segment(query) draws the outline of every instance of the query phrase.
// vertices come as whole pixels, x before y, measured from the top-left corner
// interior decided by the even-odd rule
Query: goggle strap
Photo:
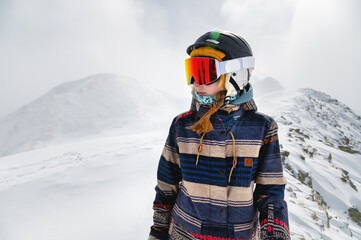
[[[251,56],[247,57],[245,57],[233,59],[221,62],[216,61],[217,69],[221,70],[218,72],[217,70],[217,75],[219,76],[223,74],[234,72],[250,68],[250,69],[254,69],[255,62],[255,58]],[[219,69],[218,67],[219,65]]]
[[[248,69],[248,68],[253,70],[255,65],[255,58],[251,56],[249,57],[245,57],[241,59],[243,59],[242,62],[243,69]]]

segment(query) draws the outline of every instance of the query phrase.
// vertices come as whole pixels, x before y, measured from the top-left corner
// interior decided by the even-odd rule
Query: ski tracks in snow
[[[37,179],[50,174],[58,172],[70,167],[79,165],[85,160],[80,153],[74,152],[69,152],[53,157],[43,160],[19,166],[2,169],[0,171],[0,191],[17,185]]]
[[[157,144],[159,145],[159,141],[164,141],[164,134],[154,134],[151,136],[137,135],[122,136],[101,138],[92,139],[74,143],[70,143],[65,145],[53,146],[46,148],[17,154],[0,158],[0,191],[41,178],[45,176],[57,173],[65,170],[69,168],[79,166],[99,159],[110,158],[113,156],[125,155],[134,152],[138,152],[152,148]]]

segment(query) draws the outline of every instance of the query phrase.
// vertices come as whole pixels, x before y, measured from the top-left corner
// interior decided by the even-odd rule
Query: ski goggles
[[[195,57],[189,58],[185,60],[187,83],[189,85],[194,83],[194,81],[199,85],[210,84],[218,80],[219,77],[223,74],[239,71],[245,69],[249,69],[253,70],[255,63],[255,58],[251,56],[246,57],[238,58],[220,62],[217,59],[205,57]]]

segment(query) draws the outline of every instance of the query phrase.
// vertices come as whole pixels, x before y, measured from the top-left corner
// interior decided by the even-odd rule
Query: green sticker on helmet
[[[220,36],[220,32],[212,32],[211,35],[211,39],[214,40],[218,40],[218,39]]]

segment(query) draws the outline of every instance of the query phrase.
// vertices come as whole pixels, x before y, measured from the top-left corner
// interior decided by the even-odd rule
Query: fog
[[[80,0],[76,1],[62,0],[0,0],[0,118],[45,93],[51,88],[63,82],[74,80],[98,73],[114,73],[131,77],[141,84],[183,96],[190,93],[185,79],[184,60],[187,56],[184,50],[202,34],[210,30],[221,29],[233,31],[244,37],[251,44],[256,60],[254,75],[260,78],[270,76],[277,79],[286,89],[309,87],[325,92],[345,103],[361,116],[360,96],[358,92],[361,87],[360,79],[361,46],[361,2],[357,0],[267,0],[200,0],[196,1],[126,0],[108,0],[98,1]]]

